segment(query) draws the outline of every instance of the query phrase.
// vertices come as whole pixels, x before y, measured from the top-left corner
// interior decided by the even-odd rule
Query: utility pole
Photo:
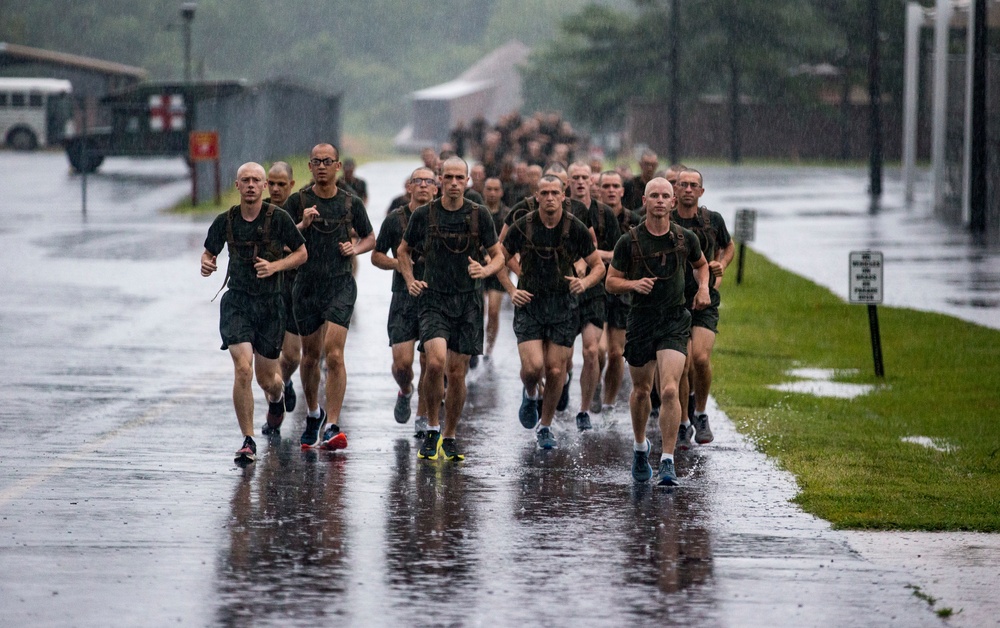
[[[191,81],[191,26],[194,18],[197,5],[195,2],[186,2],[181,6],[180,13],[183,20],[184,67],[184,81],[187,82]]]
[[[969,201],[970,213],[970,228],[973,233],[980,234],[986,231],[987,180],[986,176],[987,158],[986,144],[988,131],[986,116],[987,76],[986,68],[987,50],[987,0],[974,0],[973,6],[969,8],[974,12],[972,87],[971,148]]]
[[[679,91],[680,93],[678,64],[679,52],[679,0],[672,0],[671,11],[671,36],[670,59],[670,86],[669,109],[669,144],[668,149],[670,164],[680,163],[679,137]]]
[[[876,210],[882,191],[882,173],[883,157],[882,134],[880,61],[879,44],[879,0],[869,0],[868,4],[869,12],[869,61],[868,65],[869,81],[870,116],[870,192],[872,200],[872,208]]]

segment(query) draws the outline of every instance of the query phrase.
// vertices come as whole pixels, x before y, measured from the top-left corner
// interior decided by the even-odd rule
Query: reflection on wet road
[[[521,394],[510,307],[505,307],[495,359],[471,372],[467,410],[459,434],[469,459],[463,464],[417,460],[411,425],[397,425],[391,416],[395,393],[385,332],[390,275],[361,262],[358,305],[347,345],[348,388],[341,423],[352,443],[344,453],[301,452],[296,441],[305,421],[301,406],[287,419],[280,438],[259,440],[259,462],[243,470],[232,464],[231,453],[240,443],[231,405],[231,361],[218,347],[218,305],[209,302],[219,285],[198,276],[198,260],[209,219],[167,216],[158,212],[187,189],[175,163],[115,162],[110,175],[95,177],[87,219],[78,212],[78,180],[66,174],[61,155],[40,154],[23,163],[0,152],[0,168],[13,168],[24,183],[11,192],[0,249],[5,275],[0,337],[6,350],[0,373],[6,384],[0,416],[6,451],[0,459],[0,600],[6,625],[313,625],[331,620],[340,625],[670,625],[726,626],[941,625],[906,587],[905,575],[878,570],[850,551],[843,536],[789,504],[795,483],[752,450],[723,418],[715,424],[716,442],[677,459],[683,487],[672,491],[633,486],[629,473],[631,437],[622,400],[619,425],[580,435],[567,415],[555,421],[560,449],[542,453],[515,417]],[[412,163],[367,165],[373,223],[378,223]],[[35,220],[38,189],[48,189],[42,219]],[[258,429],[265,410],[257,392]]]

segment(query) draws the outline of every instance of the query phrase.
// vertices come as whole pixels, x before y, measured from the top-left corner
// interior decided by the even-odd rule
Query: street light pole
[[[183,20],[184,56],[184,81],[188,83],[191,79],[191,25],[193,21],[197,4],[194,2],[185,2],[180,9],[180,13]]]
[[[679,131],[679,72],[678,68],[679,46],[679,0],[672,0],[671,11],[670,82],[669,113],[669,144],[668,151],[671,164],[677,164],[680,160],[678,135]]]
[[[980,234],[987,230],[986,208],[987,202],[987,185],[986,168],[988,163],[986,142],[988,133],[986,113],[987,91],[987,5],[986,0],[974,0],[971,10],[974,30],[973,39],[972,94],[972,111],[971,122],[972,132],[970,170],[970,228],[973,233]]]
[[[882,191],[882,165],[883,158],[882,137],[881,102],[880,57],[879,52],[879,5],[878,0],[868,0],[869,14],[869,65],[870,131],[870,192],[872,199],[872,208],[877,207]]]

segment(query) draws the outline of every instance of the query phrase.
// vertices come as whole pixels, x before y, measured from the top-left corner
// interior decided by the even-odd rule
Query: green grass
[[[372,161],[399,159],[401,156],[393,152],[392,138],[370,135],[345,135],[341,148],[341,157],[353,157],[359,165]],[[227,173],[223,173],[221,203],[215,204],[212,198],[195,206],[191,204],[189,196],[169,210],[174,213],[189,214],[216,214],[234,205],[239,203],[239,196],[231,180],[227,180]],[[308,154],[282,158],[292,166],[297,188],[304,185],[311,179],[307,165]],[[271,163],[264,163],[266,169]],[[232,173],[231,179],[235,179],[235,173]]]
[[[802,490],[796,501],[806,510],[842,528],[1000,531],[1000,332],[941,315],[897,308],[878,308],[886,376],[882,384],[875,379],[866,307],[845,303],[829,291],[791,273],[782,270],[748,249],[743,285],[737,286],[732,270],[725,279],[720,331],[713,359],[715,377],[713,392],[722,408],[757,447],[795,475]],[[767,386],[794,380],[785,372],[802,366],[840,370],[837,381],[877,384],[877,391],[848,400],[774,391]],[[923,436],[949,443],[955,449],[947,453],[900,441],[905,436]]]

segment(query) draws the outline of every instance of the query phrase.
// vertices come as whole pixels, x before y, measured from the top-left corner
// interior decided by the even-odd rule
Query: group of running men
[[[418,459],[464,460],[455,436],[466,398],[466,375],[474,358],[490,359],[497,336],[499,311],[504,292],[512,299],[523,389],[518,418],[543,450],[559,446],[551,426],[556,412],[568,408],[575,338],[581,335],[583,354],[577,429],[591,430],[590,406],[603,381],[602,420],[610,427],[626,361],[633,381],[629,404],[634,436],[633,479],[644,483],[654,476],[645,429],[651,416],[658,419],[662,442],[657,484],[677,485],[673,452],[713,441],[705,409],[711,383],[710,357],[717,331],[720,281],[733,255],[733,245],[721,215],[698,205],[704,191],[701,173],[679,165],[658,173],[658,157],[647,150],[640,160],[641,174],[628,180],[616,171],[594,172],[588,163],[553,163],[520,181],[528,193],[509,209],[503,202],[504,190],[500,179],[473,176],[462,157],[423,154],[424,162],[405,182],[406,194],[386,216],[376,239],[363,200],[336,178],[340,165],[337,147],[321,143],[312,149],[309,161],[312,183],[296,191],[290,166],[277,161],[268,172],[254,162],[239,167],[236,183],[241,203],[216,217],[206,239],[200,268],[204,277],[215,271],[217,254],[229,247],[228,287],[220,306],[220,332],[235,364],[233,400],[244,442],[235,459],[243,464],[255,459],[252,380],[255,375],[269,402],[264,435],[275,435],[296,401],[292,375],[299,366],[307,411],[301,446],[336,450],[348,446],[338,424],[346,386],[344,347],[358,292],[351,268],[356,256],[372,250],[372,264],[394,272],[387,328],[392,352],[392,374],[399,387],[393,414],[399,424],[410,421],[413,393],[417,394],[416,436],[421,439]],[[327,365],[324,405],[319,405],[320,369],[323,358]],[[489,314],[484,351],[484,294]],[[420,376],[415,384],[413,363],[419,352]]]

